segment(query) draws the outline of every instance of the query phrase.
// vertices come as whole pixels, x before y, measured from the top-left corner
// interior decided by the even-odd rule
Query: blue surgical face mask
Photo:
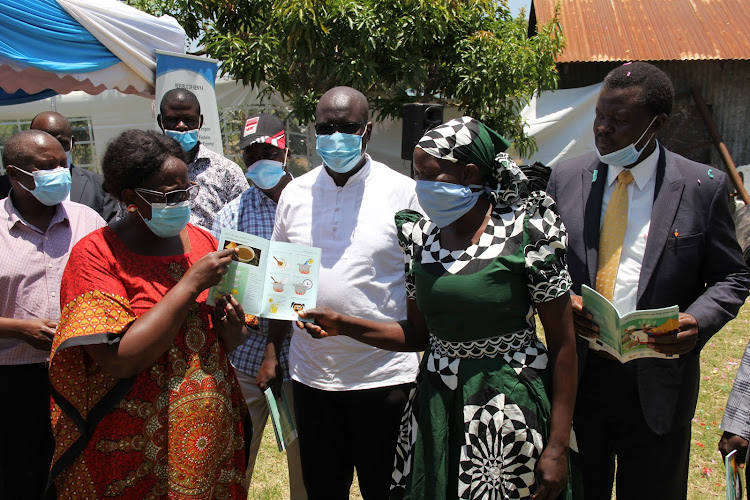
[[[457,220],[473,207],[484,190],[484,186],[478,185],[471,185],[467,186],[436,181],[427,181],[419,180],[416,184],[416,192],[418,201],[424,212],[438,227],[442,228]],[[475,192],[472,188],[480,190]]]
[[[184,151],[187,152],[191,151],[195,147],[198,142],[198,128],[193,130],[186,131],[184,132],[180,132],[172,130],[165,130],[165,134],[169,137],[175,139],[181,146]]]
[[[70,192],[71,182],[71,176],[69,168],[60,167],[50,170],[38,170],[31,172],[15,167],[17,171],[21,172],[34,178],[35,188],[30,190],[24,185],[19,183],[23,189],[29,192],[39,201],[45,205],[52,206],[59,204],[67,198]]]
[[[263,190],[267,190],[275,187],[285,174],[283,163],[275,160],[262,159],[252,164],[245,175],[250,180],[259,188]]]
[[[70,168],[72,163],[72,151],[68,151],[66,152],[67,164],[68,168]]]
[[[362,135],[356,134],[348,134],[337,132],[329,135],[317,135],[316,148],[318,154],[329,168],[335,172],[342,174],[347,173],[353,169],[363,156],[362,147],[362,142],[364,131]]]
[[[603,155],[595,148],[601,162],[611,166],[624,167],[634,164],[639,159],[641,154],[650,141],[654,134],[651,135],[645,145],[639,150],[635,146],[644,136],[654,122],[657,116],[655,116],[639,138],[633,143],[619,150]]]
[[[181,202],[174,205],[168,205],[164,203],[151,203],[146,200],[137,191],[135,192],[151,206],[151,219],[147,220],[139,213],[146,225],[155,235],[163,238],[176,236],[185,228],[190,218],[191,212],[190,205],[188,201]]]

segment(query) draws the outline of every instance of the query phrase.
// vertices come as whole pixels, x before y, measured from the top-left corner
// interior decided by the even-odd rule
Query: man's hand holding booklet
[[[649,345],[655,337],[676,332],[679,328],[679,310],[677,305],[665,308],[634,311],[621,316],[613,304],[590,287],[583,285],[582,292],[583,308],[593,316],[593,320],[598,326],[598,338],[587,338],[592,349],[604,351],[624,363],[634,359],[645,358],[677,358],[677,355],[659,353]]]

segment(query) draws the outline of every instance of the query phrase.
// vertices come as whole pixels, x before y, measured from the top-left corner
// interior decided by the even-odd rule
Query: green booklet
[[[282,242],[272,241],[251,234],[225,228],[220,232],[219,249],[234,248],[239,249],[221,282],[209,290],[207,304],[215,306],[215,300],[225,294],[230,293],[240,302],[246,314],[267,318],[282,320],[297,320],[299,311],[315,307],[316,303],[321,252],[320,248]]]
[[[288,402],[286,398],[285,391],[282,389],[277,397],[269,386],[264,392],[268,406],[271,420],[278,448],[280,452],[284,451],[297,437],[297,433]]]
[[[724,459],[726,471],[726,500],[742,500],[742,485],[740,476],[740,472],[737,461],[737,450],[734,450],[727,454]]]
[[[637,310],[620,316],[614,305],[599,293],[584,284],[582,290],[583,307],[593,315],[594,321],[599,327],[600,339],[588,339],[590,348],[605,351],[623,363],[640,358],[678,358],[678,355],[662,354],[647,346],[650,338],[672,332],[677,330],[679,326],[679,310],[677,305],[659,309]]]

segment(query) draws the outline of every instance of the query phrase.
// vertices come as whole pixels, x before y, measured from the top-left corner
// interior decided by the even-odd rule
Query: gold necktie
[[[598,266],[596,277],[596,291],[612,302],[624,237],[627,227],[628,209],[627,185],[633,181],[633,175],[628,169],[624,169],[617,177],[618,183],[613,192],[606,211],[600,234]]]

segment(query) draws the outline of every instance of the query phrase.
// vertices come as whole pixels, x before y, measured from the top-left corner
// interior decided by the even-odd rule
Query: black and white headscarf
[[[416,147],[420,148],[430,155],[456,163],[476,164],[485,183],[485,190],[496,203],[512,204],[517,202],[520,197],[528,194],[528,180],[525,175],[505,151],[509,146],[508,141],[494,131],[475,119],[467,116],[451,120],[429,131],[421,138]]]

